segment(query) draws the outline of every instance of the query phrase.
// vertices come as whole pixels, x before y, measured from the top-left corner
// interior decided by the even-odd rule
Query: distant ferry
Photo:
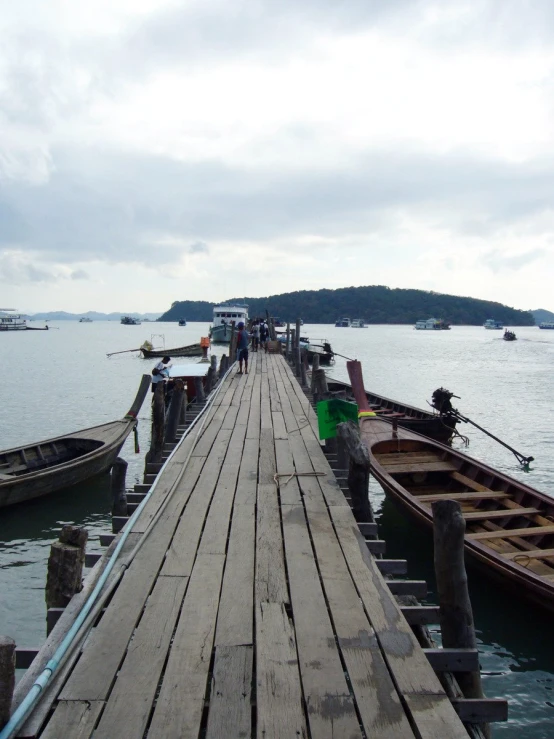
[[[0,331],[8,331],[27,330],[27,323],[24,317],[14,312],[14,309],[0,309]]]
[[[336,321],[335,326],[336,327],[351,327],[351,320],[348,318],[341,318]]]
[[[223,304],[214,306],[213,311],[213,318],[212,325],[210,329],[210,338],[213,343],[230,343],[231,336],[232,322],[237,326],[239,322],[247,323],[248,319],[248,306],[243,304]]]
[[[501,330],[504,328],[503,327],[502,323],[493,319],[487,319],[483,325],[484,329],[495,330]]]
[[[79,322],[92,322],[92,319],[90,317],[86,317],[84,316],[79,319]]]
[[[367,326],[364,320],[362,319],[353,319],[351,323],[351,327],[356,328],[366,328]]]
[[[553,329],[554,331],[554,322],[542,322],[539,324],[539,328],[542,329]]]
[[[415,329],[420,330],[450,330],[450,325],[445,321],[441,319],[430,318],[426,319],[418,320],[415,325]]]

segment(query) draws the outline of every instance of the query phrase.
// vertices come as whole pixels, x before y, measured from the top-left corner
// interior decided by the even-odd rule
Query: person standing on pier
[[[258,352],[260,328],[259,325],[256,321],[252,327],[252,350]]]
[[[169,377],[168,365],[171,360],[170,356],[164,356],[160,362],[158,362],[152,371],[152,392],[155,393],[158,383]]]
[[[239,364],[239,370],[237,374],[243,374],[243,363],[244,361],[245,369],[244,374],[248,374],[248,347],[250,338],[243,322],[238,322],[237,347],[237,352]]]

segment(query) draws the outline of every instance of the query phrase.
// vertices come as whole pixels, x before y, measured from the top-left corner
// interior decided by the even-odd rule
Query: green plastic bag
[[[316,408],[318,420],[319,437],[322,440],[336,437],[337,433],[336,429],[337,424],[351,420],[358,423],[358,404],[339,399],[331,399],[318,402]]]

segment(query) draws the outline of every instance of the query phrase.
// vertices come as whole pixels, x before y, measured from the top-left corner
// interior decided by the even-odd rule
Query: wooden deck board
[[[105,703],[101,701],[61,701],[58,705],[55,713],[42,735],[43,739],[60,739],[60,737],[75,739],[88,739],[92,736],[96,722]]]
[[[222,737],[234,737],[238,738],[251,736],[252,713],[251,708],[253,646],[218,646],[215,651],[215,656],[206,739],[222,739]]]

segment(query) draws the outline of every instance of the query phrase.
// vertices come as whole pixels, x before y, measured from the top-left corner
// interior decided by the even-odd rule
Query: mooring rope
[[[314,471],[308,472],[276,473],[273,478],[277,486],[284,485],[291,481],[293,477],[315,477],[326,476],[327,473],[323,472]],[[280,478],[288,478],[281,483]]]

